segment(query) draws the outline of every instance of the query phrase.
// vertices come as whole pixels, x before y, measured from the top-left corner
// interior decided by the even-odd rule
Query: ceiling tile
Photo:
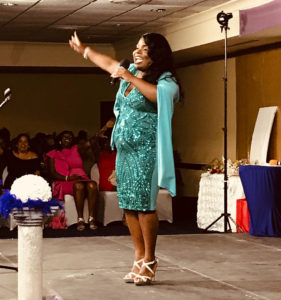
[[[9,0],[18,5],[12,7],[4,6],[0,6],[0,40],[32,41],[64,42],[71,32],[77,30],[80,36],[89,41],[97,42],[97,41],[110,43],[122,38],[148,31],[155,31],[162,26],[178,21],[187,16],[209,8],[227,1],[217,0],[98,0],[94,1],[90,0],[32,0],[28,1],[20,0]],[[7,2],[8,0],[0,0],[0,3]]]

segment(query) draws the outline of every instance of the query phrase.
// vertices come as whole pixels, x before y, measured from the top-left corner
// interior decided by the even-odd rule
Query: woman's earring
[[[59,145],[60,144],[63,142],[59,141]]]

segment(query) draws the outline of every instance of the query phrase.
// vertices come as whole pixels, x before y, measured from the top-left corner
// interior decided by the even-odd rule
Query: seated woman
[[[6,151],[4,139],[0,136],[0,181],[1,181],[0,185],[2,186],[2,178],[3,172],[7,164],[6,161],[7,149]]]
[[[22,133],[17,136],[12,144],[12,151],[8,152],[6,159],[7,167],[8,171],[8,175],[4,183],[4,189],[10,189],[12,184],[15,179],[27,174],[31,174],[40,175],[40,161],[37,154],[30,150],[30,137],[26,134]]]
[[[83,216],[84,203],[86,196],[88,200],[89,212],[89,228],[95,230],[97,227],[95,220],[95,208],[98,196],[97,191],[97,186],[95,182],[90,180],[83,168],[83,165],[78,146],[74,144],[74,134],[70,131],[64,131],[58,135],[56,148],[47,153],[50,175],[54,182],[53,194],[56,199],[60,200],[64,200],[64,195],[69,194],[74,196],[75,203],[78,216],[77,230],[85,230],[85,224]]]
[[[103,137],[99,137],[99,143],[100,149],[98,161],[98,165],[100,177],[99,188],[100,191],[116,191],[116,186],[112,184],[112,181],[110,181],[110,177],[114,177],[116,156],[116,151],[112,151],[110,144],[110,140],[112,131],[112,128],[108,128],[103,134]]]
[[[97,147],[91,147],[87,132],[83,130],[80,130],[76,138],[76,141],[79,149],[79,153],[82,159],[83,165],[83,167],[87,175],[90,176],[92,166],[97,162]]]

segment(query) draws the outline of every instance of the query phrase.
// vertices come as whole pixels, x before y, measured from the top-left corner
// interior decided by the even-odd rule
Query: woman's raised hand
[[[82,43],[81,42],[76,32],[74,32],[73,36],[72,34],[70,41],[69,39],[69,43],[72,49],[73,49],[77,52],[83,54],[85,50],[86,46]]]
[[[107,121],[105,125],[107,129],[108,128],[113,128],[115,123],[115,120],[111,119]]]

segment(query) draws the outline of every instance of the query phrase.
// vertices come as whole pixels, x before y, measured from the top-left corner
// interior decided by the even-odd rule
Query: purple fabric
[[[261,31],[268,28],[281,25],[281,0],[275,0],[271,2],[257,7],[239,11],[240,18],[240,36],[249,34]]]

